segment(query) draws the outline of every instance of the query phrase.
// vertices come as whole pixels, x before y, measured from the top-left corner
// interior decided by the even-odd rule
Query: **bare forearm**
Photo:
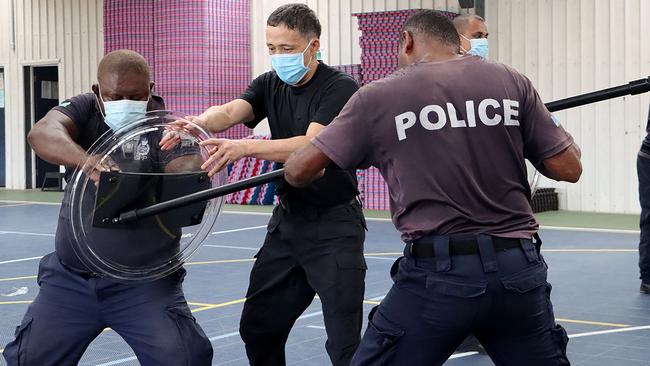
[[[235,124],[223,106],[212,106],[198,117],[207,121],[206,126],[210,131],[214,133],[221,132],[226,130]]]
[[[83,148],[74,141],[64,129],[56,128],[35,128],[28,134],[28,141],[32,148],[39,157],[48,162],[57,165],[62,165],[68,167],[76,167],[78,164],[86,159],[87,155]]]
[[[289,157],[293,152],[298,150],[309,143],[310,138],[306,136],[297,136],[288,139],[272,140],[242,140],[246,145],[246,156],[283,163],[286,162]]]
[[[535,167],[546,177],[559,181],[565,181],[574,183],[578,181],[582,173],[582,166],[580,160],[581,156],[581,152],[578,146],[574,143],[558,155],[545,160]]]
[[[292,185],[298,187],[303,187],[307,185],[320,177],[324,174],[324,170],[332,161],[317,148],[312,143],[308,144],[291,155],[285,165],[285,179]]]
[[[223,131],[235,125],[253,120],[254,118],[253,107],[247,102],[241,99],[236,99],[223,105],[213,106],[207,109],[204,113],[197,117],[199,123],[204,122],[207,129],[214,133]]]

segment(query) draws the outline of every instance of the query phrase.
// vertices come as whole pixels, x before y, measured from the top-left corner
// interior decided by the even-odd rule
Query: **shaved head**
[[[115,101],[125,99],[139,101],[148,100],[154,84],[151,80],[150,68],[147,62],[142,55],[134,51],[125,49],[121,49],[106,54],[102,59],[98,67],[97,76],[98,83],[92,86],[92,90],[97,95],[101,110],[104,110],[103,101]]]
[[[113,51],[104,56],[100,62],[97,73],[97,79],[101,81],[106,77],[123,74],[132,73],[140,75],[150,80],[151,78],[149,66],[147,62],[142,55],[134,51],[126,49],[119,50]]]

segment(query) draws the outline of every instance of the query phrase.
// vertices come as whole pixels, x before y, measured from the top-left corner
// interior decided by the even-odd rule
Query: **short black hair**
[[[451,20],[440,12],[433,10],[426,9],[424,10],[419,10],[408,18],[405,22],[400,33],[407,31],[414,35],[420,34],[435,38],[446,44],[454,46],[459,50],[460,44],[459,35]]]
[[[484,18],[474,14],[465,14],[455,17],[452,23],[453,23],[459,33],[464,32],[466,28],[471,20],[477,20],[483,22],[485,22]]]
[[[266,25],[275,27],[281,25],[283,25],[290,29],[298,31],[305,38],[313,37],[320,38],[321,32],[321,25],[314,11],[306,5],[297,3],[292,3],[278,7],[269,17]]]

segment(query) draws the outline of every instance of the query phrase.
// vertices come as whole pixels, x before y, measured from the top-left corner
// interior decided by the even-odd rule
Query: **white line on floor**
[[[233,246],[221,245],[217,245],[205,244],[202,246],[207,247],[222,248],[233,249],[250,250],[255,251],[259,250],[259,248],[247,247]]]
[[[2,230],[1,229],[0,234],[8,234],[23,235],[42,236],[54,237],[55,235],[56,234],[42,233],[25,232],[15,231],[8,231]]]
[[[23,206],[32,205],[29,203],[18,203],[14,204],[0,205],[0,208],[15,207],[19,206]]]
[[[299,317],[297,320],[300,320],[310,318],[317,316],[322,315],[322,311],[316,311],[318,312],[314,312],[306,314],[305,314]]]
[[[136,356],[132,356],[130,357],[124,358],[97,365],[98,366],[110,366],[119,364],[134,360],[138,360]]]
[[[639,230],[612,229],[600,228],[593,228],[571,227],[544,226],[540,226],[540,229],[548,230],[565,231],[588,232],[612,233],[631,234],[639,234]]]
[[[650,329],[650,324],[645,326],[639,326],[623,328],[614,329],[590,332],[580,333],[568,335],[569,338],[577,338],[590,336],[606,334],[615,333],[626,332]]]
[[[34,260],[43,258],[41,257],[43,256],[39,256],[37,257],[33,257],[17,259],[12,260],[0,261],[0,264],[5,264],[19,262]]]
[[[319,329],[323,330],[327,329],[323,326],[309,325],[305,327],[308,327],[306,328]]]
[[[239,332],[232,332],[226,334],[215,336],[209,338],[210,341],[214,341],[239,335]]]
[[[453,355],[449,357],[449,359],[453,359],[465,357],[476,355],[479,353],[474,351],[472,352],[466,352],[462,353],[454,354]]]
[[[0,200],[1,203],[18,203],[34,205],[61,205],[61,203],[59,202],[43,202],[33,201],[13,200]]]
[[[265,228],[268,226],[266,225],[261,225],[259,226],[246,227],[242,228],[234,229],[229,230],[217,231],[210,233],[213,235],[223,234],[230,233],[245,231],[259,229]]]
[[[394,257],[383,257],[369,256],[365,256],[365,258],[374,259],[383,260],[394,261],[398,258]]]
[[[228,214],[250,215],[253,216],[269,216],[269,217],[273,214],[270,212],[264,212],[244,211],[236,211],[224,210],[223,213]]]

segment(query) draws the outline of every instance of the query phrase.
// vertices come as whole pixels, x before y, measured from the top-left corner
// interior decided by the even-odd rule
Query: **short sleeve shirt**
[[[305,135],[311,122],[315,122],[327,126],[338,114],[348,100],[358,89],[358,83],[348,75],[320,62],[314,76],[304,85],[295,88],[283,82],[274,71],[262,74],[253,81],[240,97],[253,107],[254,120],[245,124],[252,129],[264,118],[268,118],[272,139],[282,139]],[[279,183],[278,194],[287,200],[319,206],[331,206],[351,201],[358,193],[355,169],[342,170],[337,167],[331,167],[326,170],[325,176],[305,188],[296,188],[289,185],[284,180]]]
[[[332,124],[311,142],[343,169],[376,166],[388,184],[392,219],[406,242],[429,234],[487,234],[505,237],[530,238],[538,229],[529,201],[530,191],[526,169],[525,158],[536,164],[565,150],[574,142],[546,108],[530,81],[512,68],[474,56],[466,56],[443,62],[419,63],[399,71],[385,79],[370,83],[353,96]]]

